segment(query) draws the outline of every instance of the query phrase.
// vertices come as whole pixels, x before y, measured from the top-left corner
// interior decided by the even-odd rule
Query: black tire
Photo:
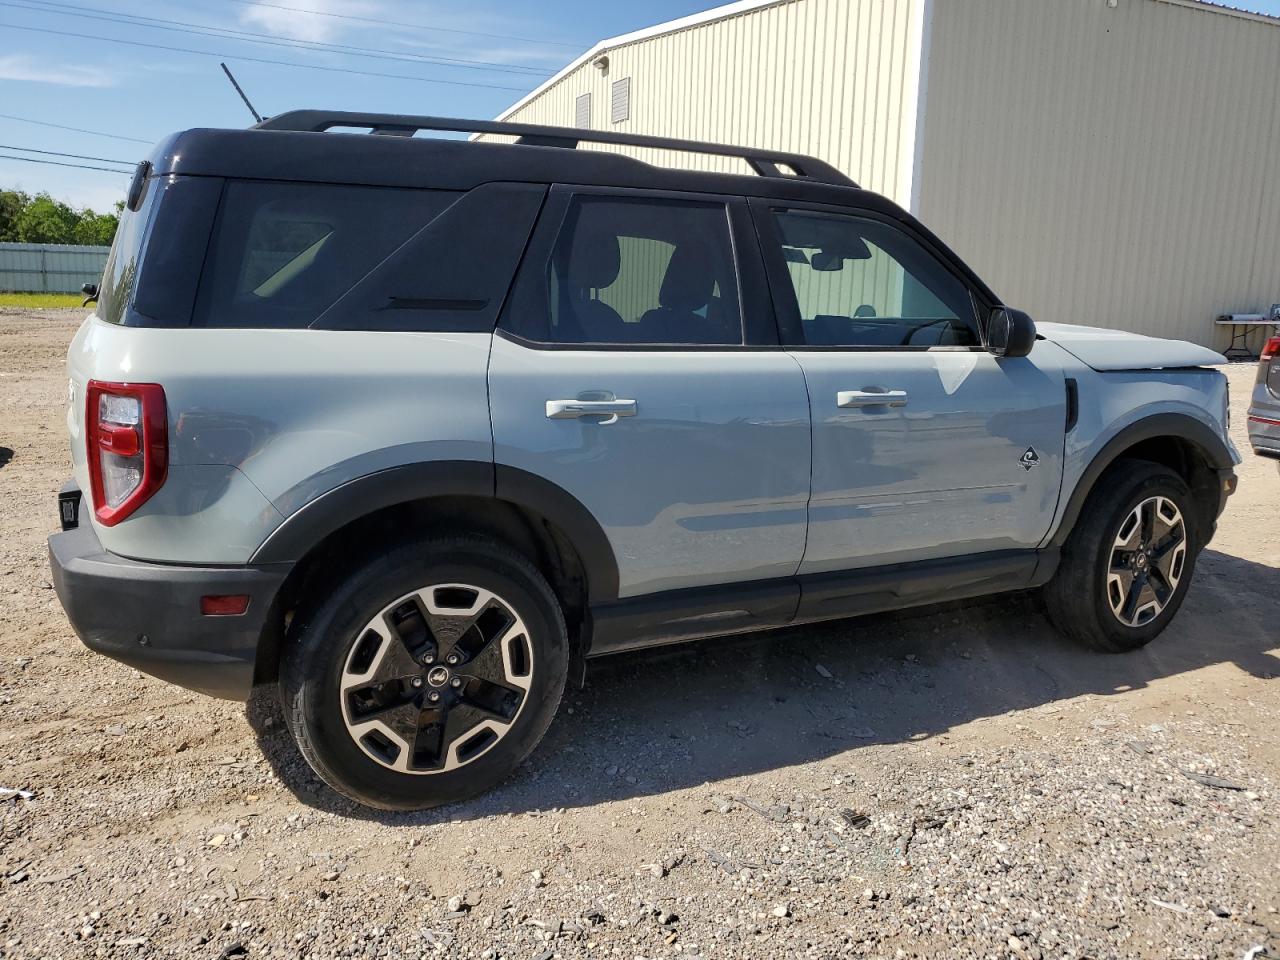
[[[425,809],[475,796],[505,779],[537,746],[555,715],[563,693],[568,667],[568,643],[562,610],[549,584],[524,556],[500,544],[485,539],[462,537],[410,543],[373,559],[340,581],[314,608],[298,611],[282,656],[279,684],[285,718],[302,754],[321,779],[342,795],[367,806],[392,810]],[[517,712],[496,741],[457,768],[424,774],[401,772],[375,760],[347,729],[342,686],[345,672],[360,654],[353,649],[357,643],[379,643],[364,630],[387,606],[423,588],[442,584],[466,584],[494,593],[524,624],[528,642],[518,645],[529,672],[528,686]],[[397,698],[408,697],[416,710],[432,688],[429,683],[413,689],[411,681],[391,680],[377,689],[395,689]],[[398,675],[406,663],[418,667],[412,656],[393,665]],[[476,654],[475,661],[493,662],[491,654]],[[448,682],[435,695],[450,696]],[[401,644],[396,654],[409,650],[412,644]],[[470,681],[454,697],[465,697]],[[491,640],[482,649],[497,649]],[[509,663],[499,652],[501,667]],[[445,639],[438,649],[448,651]]]
[[[1059,569],[1041,593],[1051,622],[1065,636],[1095,650],[1114,653],[1132,651],[1147,645],[1165,629],[1182,604],[1193,576],[1196,558],[1202,546],[1192,494],[1184,480],[1170,469],[1147,461],[1123,460],[1110,467],[1089,495],[1076,526],[1064,546]],[[1186,545],[1177,581],[1160,611],[1148,621],[1133,626],[1122,621],[1123,605],[1120,614],[1114,611],[1108,595],[1113,546],[1135,508],[1154,497],[1164,497],[1180,511]],[[1166,588],[1169,582],[1159,570],[1152,573],[1151,551],[1138,551],[1144,554],[1140,567],[1152,578],[1159,577],[1159,584]],[[1125,558],[1124,567],[1137,566],[1139,561]],[[1118,595],[1126,595],[1122,586],[1117,583]]]

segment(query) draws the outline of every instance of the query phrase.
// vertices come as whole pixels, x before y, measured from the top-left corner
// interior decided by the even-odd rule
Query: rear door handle
[[[637,415],[637,403],[634,399],[590,400],[565,399],[546,401],[546,418],[556,420],[600,416],[608,418],[599,422],[603,425],[612,424],[620,417],[631,417]]]
[[[902,407],[907,405],[908,395],[906,391],[897,390],[875,391],[840,391],[837,395],[837,405],[841,408],[856,408],[874,406]]]

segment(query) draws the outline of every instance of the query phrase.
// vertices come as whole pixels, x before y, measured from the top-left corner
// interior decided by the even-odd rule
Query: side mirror
[[[1027,313],[1006,307],[998,307],[992,312],[987,329],[987,347],[990,353],[997,357],[1025,357],[1030,353],[1036,340],[1035,324]]]
[[[85,295],[85,299],[82,302],[82,308],[93,302],[97,302],[99,289],[98,284],[86,283],[81,287],[81,293]]]

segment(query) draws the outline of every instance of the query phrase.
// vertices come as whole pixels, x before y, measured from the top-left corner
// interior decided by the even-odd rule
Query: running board
[[[1058,549],[1005,551],[807,576],[665,592],[592,606],[592,628],[588,657],[683,641],[863,615],[1027,589],[1045,584],[1055,572],[1059,557]]]

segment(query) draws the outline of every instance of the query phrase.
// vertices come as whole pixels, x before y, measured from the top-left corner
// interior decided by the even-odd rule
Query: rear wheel
[[[310,614],[302,613],[287,647],[281,672],[281,690],[287,718],[302,753],[319,776],[340,793],[370,806],[392,809],[425,808],[475,795],[502,780],[529,754],[546,731],[561,699],[567,672],[568,645],[561,608],[545,580],[524,556],[488,540],[462,538],[413,543],[373,560],[345,580]]]
[[[1200,547],[1191,492],[1181,477],[1161,465],[1136,460],[1117,463],[1089,496],[1078,524],[1065,545],[1057,574],[1043,591],[1050,619],[1062,633],[1092,648],[1110,652],[1132,651],[1150,642],[1168,625],[1184,600]]]

